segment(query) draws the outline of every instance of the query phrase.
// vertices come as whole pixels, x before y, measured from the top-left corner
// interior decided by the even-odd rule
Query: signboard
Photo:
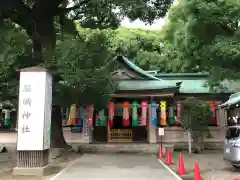
[[[52,85],[52,77],[46,72],[21,72],[20,75],[19,100],[18,119],[18,131],[17,150],[42,150],[50,148],[50,140],[51,118],[52,91],[51,83]]]
[[[159,136],[164,136],[164,128],[159,128],[158,131]]]

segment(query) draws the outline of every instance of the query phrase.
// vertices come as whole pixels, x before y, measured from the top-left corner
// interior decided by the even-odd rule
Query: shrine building
[[[228,98],[231,93],[238,91],[237,83],[228,81],[222,82],[222,89],[215,89],[213,92],[207,85],[208,73],[160,73],[157,71],[145,71],[137,66],[124,56],[118,56],[114,58],[119,63],[119,69],[111,74],[118,84],[118,89],[112,97],[112,100],[107,104],[105,109],[97,113],[94,112],[94,106],[89,106],[88,112],[89,116],[87,120],[83,122],[83,132],[85,137],[89,138],[89,143],[150,143],[156,143],[160,142],[160,138],[158,130],[159,127],[164,127],[164,131],[163,142],[183,145],[187,142],[187,137],[182,128],[176,120],[181,118],[181,102],[189,97],[196,97],[206,101],[212,105],[213,114],[209,122],[209,128],[213,138],[206,140],[206,144],[211,144],[215,146],[221,146],[223,141],[227,116],[227,111],[219,108],[218,105],[223,103]]]

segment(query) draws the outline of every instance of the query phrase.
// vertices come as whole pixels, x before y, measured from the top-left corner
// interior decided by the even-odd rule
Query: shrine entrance
[[[132,101],[127,102],[116,101],[118,102],[110,102],[112,108],[108,103],[108,107],[98,115],[95,116],[96,118],[93,123],[93,143],[100,143],[104,142],[115,143],[137,142],[142,143],[147,143],[147,126],[148,110],[147,106],[145,107],[144,114],[142,108],[141,101],[137,102],[130,102]]]

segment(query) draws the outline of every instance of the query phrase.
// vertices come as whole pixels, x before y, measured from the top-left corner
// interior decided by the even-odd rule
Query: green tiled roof
[[[142,77],[146,78],[150,80],[162,80],[154,76],[146,71],[145,71],[137,66],[128,59],[125,57],[121,55],[119,55],[115,57],[116,58],[113,58],[122,64],[126,66],[125,67],[130,69],[134,72],[138,74]]]
[[[169,82],[164,80],[150,80],[152,81],[144,80],[121,80],[123,81],[119,81],[118,86],[119,86],[119,90],[155,90],[159,89],[159,90],[163,89],[174,88],[178,88],[180,87],[180,83],[179,85],[175,85],[177,84],[175,83],[180,81]]]

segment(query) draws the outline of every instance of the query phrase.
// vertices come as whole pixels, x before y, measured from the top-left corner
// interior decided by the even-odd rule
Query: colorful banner
[[[88,106],[88,126],[91,126],[93,122],[94,108],[94,107],[95,106],[92,105]]]
[[[168,112],[169,118],[169,124],[173,125],[175,122],[174,109],[174,107],[170,106],[169,109],[169,114]]]
[[[106,120],[105,112],[106,111],[102,110],[99,112],[98,119],[96,121],[96,126],[105,126]]]
[[[148,102],[146,101],[142,101],[141,104],[141,111],[142,109],[141,114],[141,125],[146,126],[147,122],[147,116]]]
[[[81,106],[79,108],[79,116],[80,118],[79,123],[81,127],[83,126],[84,114],[84,108],[85,107]]]
[[[180,121],[181,117],[181,104],[179,103],[177,103],[177,117]]]
[[[214,101],[210,101],[209,103],[210,109],[212,113],[211,124],[216,125],[217,125],[216,112],[216,103]]]
[[[73,125],[75,123],[76,115],[76,105],[75,104],[71,105],[71,106],[69,114],[69,117],[67,123],[67,125]]]
[[[132,104],[132,125],[133,127],[138,125],[139,124],[138,119],[138,105],[137,101],[133,101]]]
[[[152,126],[156,126],[157,124],[157,106],[156,102],[151,102],[151,114],[152,118],[151,116],[152,124],[151,122]]]
[[[127,101],[123,103],[123,125],[125,126],[129,126],[130,125],[129,118],[129,101],[128,103]]]
[[[108,102],[108,123],[111,128],[113,127],[113,122],[115,109],[114,108],[114,103],[112,102]]]
[[[162,126],[166,126],[166,117],[167,119],[166,114],[166,101],[161,101],[160,104],[160,114],[161,112],[160,125]]]

